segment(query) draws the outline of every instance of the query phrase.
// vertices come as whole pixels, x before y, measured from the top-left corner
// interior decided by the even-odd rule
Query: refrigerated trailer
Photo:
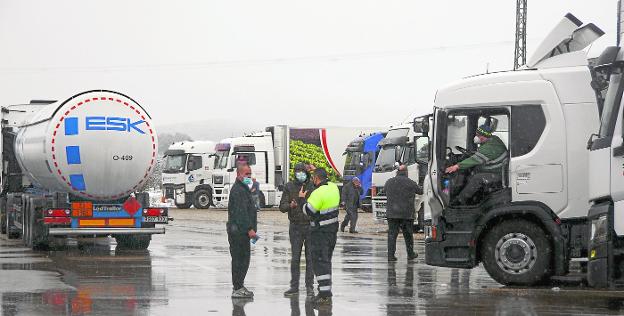
[[[236,178],[235,166],[238,161],[244,161],[250,165],[254,176],[260,185],[260,207],[278,206],[284,184],[293,178],[293,168],[296,163],[310,163],[319,168],[324,168],[328,173],[330,181],[341,183],[346,155],[343,154],[351,141],[356,137],[382,130],[374,127],[292,127],[284,125],[268,126],[264,132],[258,132],[245,136],[224,139],[216,145],[215,162],[213,174],[213,195],[215,205],[223,207],[227,206],[229,191]]]
[[[153,171],[157,156],[157,135],[150,117],[143,107],[129,97],[118,92],[103,90],[94,90],[77,94],[63,101],[33,101],[27,104],[6,106],[1,108],[1,133],[2,168],[0,205],[2,229],[10,238],[22,238],[26,246],[34,248],[45,248],[58,238],[114,236],[119,246],[144,249],[149,246],[152,234],[163,234],[169,219],[166,208],[150,207],[148,194],[139,192]]]

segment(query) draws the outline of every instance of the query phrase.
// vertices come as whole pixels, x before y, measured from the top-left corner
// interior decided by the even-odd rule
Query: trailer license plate
[[[167,218],[166,216],[151,216],[147,217],[144,217],[144,222],[159,222],[166,223],[168,219]]]

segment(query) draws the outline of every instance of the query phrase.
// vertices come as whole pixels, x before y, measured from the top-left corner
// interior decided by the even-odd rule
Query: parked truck
[[[611,81],[617,88],[610,86],[602,109],[601,99],[603,84],[599,75],[590,68],[585,48],[605,33],[593,24],[584,25],[569,13],[545,38],[525,67],[520,70],[486,74],[463,79],[437,91],[435,102],[431,160],[427,180],[431,188],[426,197],[432,211],[432,225],[426,228],[425,250],[427,264],[454,268],[473,268],[481,262],[492,278],[505,285],[534,285],[551,277],[567,275],[572,258],[584,266],[588,256],[596,255],[589,267],[603,272],[608,252],[620,257],[621,250],[606,248],[609,242],[601,243],[607,231],[612,246],[620,246],[613,229],[602,231],[608,221],[600,222],[618,200],[617,193],[624,186],[611,176],[615,171],[620,178],[622,162],[613,157],[622,141],[612,133],[617,122],[616,134],[621,132],[621,110],[613,109],[615,95],[621,95],[621,84],[613,82],[620,76],[613,76]],[[477,155],[478,146],[473,140],[477,127],[488,125],[506,146],[507,152],[497,159]],[[494,170],[490,181],[481,181],[478,192],[468,199],[460,193],[479,173],[488,172],[486,168],[476,168],[447,173],[445,169],[469,157],[483,161]],[[588,254],[590,196],[595,203],[590,215],[595,216],[594,249]],[[599,111],[604,119],[599,136],[593,142],[591,156],[586,143],[589,136],[600,129]]]
[[[345,151],[344,155],[346,155],[345,159],[343,179],[344,185],[355,177],[359,178],[363,192],[360,196],[361,208],[366,212],[372,212],[371,195],[371,187],[373,170],[380,147],[377,145],[384,137],[385,133],[379,132],[366,135],[360,136],[350,142]]]
[[[149,246],[152,234],[165,234],[165,228],[156,225],[169,223],[167,208],[150,207],[148,194],[138,192],[146,182],[155,167],[157,155],[157,135],[150,117],[143,107],[129,97],[118,92],[103,90],[94,90],[77,94],[63,101],[33,101],[27,104],[6,106],[1,108],[1,132],[2,168],[0,206],[3,233],[7,234],[9,238],[22,238],[26,246],[34,248],[45,248],[59,237],[86,237],[113,236],[120,247],[144,249]]]
[[[246,136],[223,139],[215,146],[215,166],[213,175],[214,193],[214,201],[217,206],[226,207],[228,200],[229,191],[236,178],[235,166],[237,161],[244,161],[251,166],[253,175],[260,184],[260,207],[277,206],[281,198],[281,192],[284,184],[292,178],[294,164],[299,162],[310,163],[327,170],[330,181],[342,183],[342,167],[345,163],[345,149],[354,138],[363,134],[378,131],[378,128],[362,127],[334,127],[314,128],[292,127],[281,125],[267,127],[264,132],[257,132]]]
[[[209,141],[184,141],[173,143],[164,154],[165,162],[162,172],[162,184],[165,198],[174,200],[176,207],[182,209],[187,209],[193,206],[199,209],[207,209],[213,204],[212,195],[212,171],[214,166],[215,148],[215,142]]]
[[[420,122],[417,126],[412,122],[403,124],[390,128],[385,138],[379,142],[380,150],[372,175],[372,188],[371,190],[373,215],[377,221],[382,221],[386,219],[386,207],[387,199],[384,190],[384,186],[387,180],[395,176],[398,165],[406,165],[408,170],[408,177],[423,186],[427,167],[429,152],[429,140],[426,132],[419,128],[428,128],[431,115],[425,115],[414,118],[414,122]],[[422,195],[416,195],[415,204],[415,209],[417,211],[415,224],[420,231],[424,224],[428,208],[425,204]]]

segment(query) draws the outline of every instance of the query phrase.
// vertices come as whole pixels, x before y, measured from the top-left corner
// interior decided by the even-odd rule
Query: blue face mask
[[[248,177],[246,177],[242,179],[243,184],[248,185],[248,186],[252,184],[253,182],[252,178]]]
[[[300,182],[305,182],[307,180],[307,176],[305,172],[299,172],[295,173],[295,175],[296,179]]]

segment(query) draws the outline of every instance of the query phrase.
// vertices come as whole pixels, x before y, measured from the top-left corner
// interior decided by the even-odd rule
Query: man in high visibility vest
[[[339,225],[339,219],[338,219],[340,199],[340,193],[337,185],[328,181],[327,172],[321,168],[316,168],[312,174],[312,180],[316,188],[309,196],[303,210],[310,219],[311,223],[311,248],[314,271],[318,285],[318,295],[314,297],[313,302],[319,305],[328,305],[332,303],[332,293],[331,289],[332,283],[331,277],[332,269],[332,255],[336,242]],[[306,193],[302,188],[299,194],[302,198],[306,197]]]

